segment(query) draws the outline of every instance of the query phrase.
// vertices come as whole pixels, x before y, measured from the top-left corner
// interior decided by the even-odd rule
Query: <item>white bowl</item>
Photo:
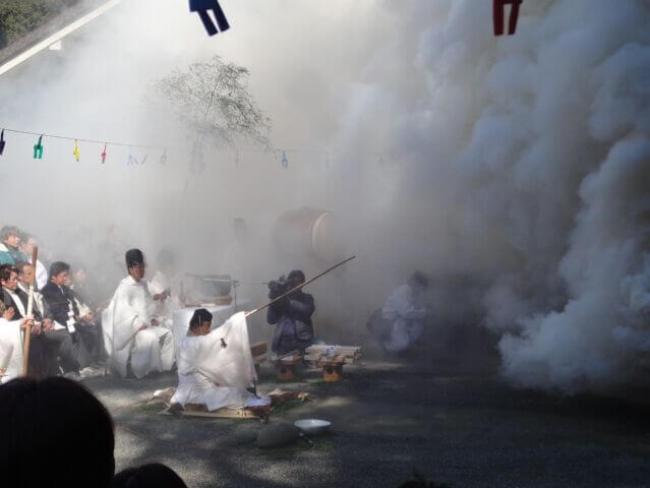
[[[315,419],[302,419],[294,422],[294,425],[306,434],[315,435],[321,434],[327,432],[331,426],[331,422],[323,420]]]

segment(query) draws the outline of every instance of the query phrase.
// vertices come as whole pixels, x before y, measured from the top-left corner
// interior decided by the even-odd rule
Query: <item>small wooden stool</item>
[[[343,380],[343,363],[322,363],[323,373],[323,378],[325,382],[337,382]]]
[[[279,381],[292,381],[296,379],[296,365],[302,362],[302,358],[299,354],[295,354],[287,357],[284,357],[276,361],[277,377]]]
[[[308,347],[305,352],[305,360],[309,361],[318,367],[323,368],[323,378],[325,382],[337,382],[343,379],[343,364],[354,364],[361,357],[361,348],[357,346],[347,346],[321,344]]]

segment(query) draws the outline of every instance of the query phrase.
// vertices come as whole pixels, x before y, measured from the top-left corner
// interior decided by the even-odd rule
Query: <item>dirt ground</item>
[[[84,381],[112,411],[116,425],[116,458],[118,469],[153,461],[163,462],[176,469],[191,487],[326,487],[343,486],[394,487],[409,478],[414,468],[430,479],[457,487],[587,487],[600,486],[633,487],[650,486],[650,405],[644,392],[626,392],[622,395],[585,395],[566,397],[513,389],[499,379],[495,365],[488,362],[461,365],[451,359],[444,360],[426,352],[417,360],[364,360],[360,365],[346,368],[344,381],[332,384],[323,383],[318,371],[305,371],[300,382],[279,385],[285,389],[311,392],[313,401],[272,415],[271,422],[291,422],[300,418],[322,418],[333,422],[332,434],[313,440],[313,447],[302,441],[292,447],[272,450],[260,450],[253,443],[262,424],[258,421],[177,418],[159,415],[160,408],[143,405],[156,389],[174,385],[176,379],[171,374],[143,380],[122,380],[105,376]],[[272,369],[263,369],[259,390],[266,393],[277,386]]]

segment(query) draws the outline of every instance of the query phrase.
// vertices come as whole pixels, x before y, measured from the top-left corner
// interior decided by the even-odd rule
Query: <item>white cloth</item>
[[[23,354],[22,347],[21,324],[22,320],[8,321],[0,316],[0,368],[6,369],[5,376],[0,378],[0,382],[4,383],[19,376],[22,372]]]
[[[404,284],[395,289],[386,301],[382,309],[382,314],[383,318],[392,322],[389,338],[383,344],[386,350],[392,352],[400,352],[405,350],[412,346],[418,340],[424,330],[423,321],[426,315],[426,309],[422,305],[419,298],[408,284]]]
[[[239,312],[231,317],[221,326],[202,336],[187,336],[182,339],[179,349],[178,370],[179,382],[178,387],[172,399],[172,403],[205,405],[211,412],[225,407],[234,408],[241,408],[254,401],[254,396],[245,389],[255,384],[256,376],[255,367],[251,352],[246,320],[244,312]],[[222,339],[226,342],[226,348],[222,344]]]
[[[43,288],[47,283],[48,281],[48,271],[40,260],[37,260],[36,264],[35,277],[37,286],[39,290]]]
[[[102,315],[103,330],[106,351],[110,358],[111,365],[123,378],[127,373],[127,364],[130,358],[132,371],[137,378],[141,378],[150,372],[171,370],[174,362],[174,342],[172,333],[168,326],[168,321],[161,317],[154,317],[155,305],[145,282],[137,282],[129,275],[121,281],[109,305]],[[152,318],[156,318],[160,322],[160,326],[150,326]],[[142,325],[148,325],[146,329],[138,331]]]

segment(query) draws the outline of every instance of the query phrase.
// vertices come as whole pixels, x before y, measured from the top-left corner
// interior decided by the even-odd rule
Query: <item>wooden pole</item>
[[[261,311],[267,308],[273,304],[289,295],[313,282],[337,268],[356,258],[356,256],[352,256],[329,268],[323,272],[309,280],[295,287],[278,297],[272,300],[268,303],[251,311],[245,313],[245,317],[248,317]]]
[[[34,298],[34,284],[36,273],[36,267],[38,256],[38,247],[34,246],[32,253],[31,262],[33,269],[33,278],[30,284],[29,289],[27,312],[27,317],[31,318],[33,310]],[[28,376],[28,370],[31,335],[31,325],[28,321],[25,328],[25,334],[23,344],[23,376]]]

